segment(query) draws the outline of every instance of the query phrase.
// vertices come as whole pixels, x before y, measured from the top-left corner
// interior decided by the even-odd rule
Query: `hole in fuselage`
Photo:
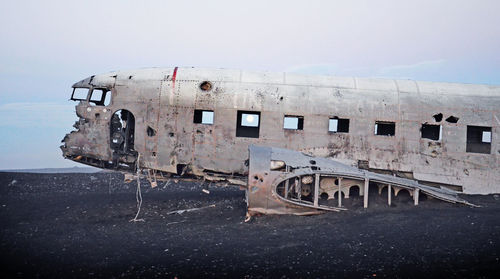
[[[446,121],[450,123],[457,123],[459,119],[458,117],[452,116],[448,116],[450,117],[446,118]]]
[[[212,89],[212,85],[209,81],[205,81],[200,84],[200,89],[203,91],[210,91]]]
[[[441,122],[443,118],[443,114],[442,113],[438,113],[438,114],[433,115],[433,119],[434,118],[436,122]]]
[[[150,137],[152,137],[156,135],[156,130],[155,130],[149,126],[147,128],[147,135]]]
[[[183,164],[178,164],[177,163],[176,168],[177,175],[183,175],[187,167],[187,165]]]

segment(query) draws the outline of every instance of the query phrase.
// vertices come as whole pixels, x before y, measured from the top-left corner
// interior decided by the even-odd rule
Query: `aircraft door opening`
[[[117,158],[121,155],[135,155],[134,145],[135,123],[135,117],[130,111],[122,109],[115,112],[112,116],[110,124],[110,146],[113,152],[113,158]]]

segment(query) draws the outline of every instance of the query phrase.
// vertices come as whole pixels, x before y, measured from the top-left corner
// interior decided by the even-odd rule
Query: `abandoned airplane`
[[[500,86],[426,82],[326,76],[309,76],[285,73],[262,73],[220,69],[174,68],[124,71],[92,76],[74,84],[71,100],[77,101],[75,130],[65,136],[61,148],[65,158],[95,167],[133,172],[140,168],[153,181],[159,178],[172,176],[239,185],[245,189],[249,214],[314,214],[327,210],[342,211],[342,197],[348,198],[352,190],[357,190],[367,208],[369,187],[387,188],[388,201],[401,190],[408,191],[417,205],[420,193],[446,201],[467,204],[457,193],[476,194],[500,193]]]

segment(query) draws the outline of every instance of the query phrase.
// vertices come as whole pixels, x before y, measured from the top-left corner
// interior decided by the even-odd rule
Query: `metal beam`
[[[341,183],[342,179],[340,176],[338,179],[338,207],[341,207],[342,205],[342,198],[341,193],[342,195],[341,188]]]
[[[392,196],[392,188],[391,184],[388,184],[388,205],[391,206]]]
[[[364,208],[367,208],[368,206],[368,199],[369,183],[369,179],[367,178],[365,178],[364,191]]]
[[[414,204],[415,206],[418,205],[419,199],[419,193],[420,189],[416,188],[413,193]]]
[[[285,198],[288,198],[289,190],[289,180],[288,178],[285,182]],[[289,172],[289,168],[287,165],[285,169],[287,173]]]
[[[314,206],[318,206],[319,204],[319,196],[318,198],[319,192],[319,186],[320,174],[315,174],[315,178],[314,193]]]

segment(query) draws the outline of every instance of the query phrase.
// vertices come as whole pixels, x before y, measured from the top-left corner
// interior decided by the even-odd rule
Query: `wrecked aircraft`
[[[171,68],[124,71],[92,76],[74,84],[71,100],[77,101],[75,130],[65,136],[61,148],[66,159],[97,167],[134,173],[138,169],[145,170],[151,180],[173,176],[239,185],[246,190],[248,214],[313,214],[329,210],[342,211],[342,197],[347,198],[355,187],[368,207],[368,187],[387,188],[389,204],[393,193],[408,191],[417,205],[420,193],[446,201],[467,204],[457,193],[485,194],[500,193],[500,86],[444,83],[324,76],[308,76],[285,73],[259,73],[234,70],[182,68]],[[339,203],[334,206],[325,202],[335,197]]]

